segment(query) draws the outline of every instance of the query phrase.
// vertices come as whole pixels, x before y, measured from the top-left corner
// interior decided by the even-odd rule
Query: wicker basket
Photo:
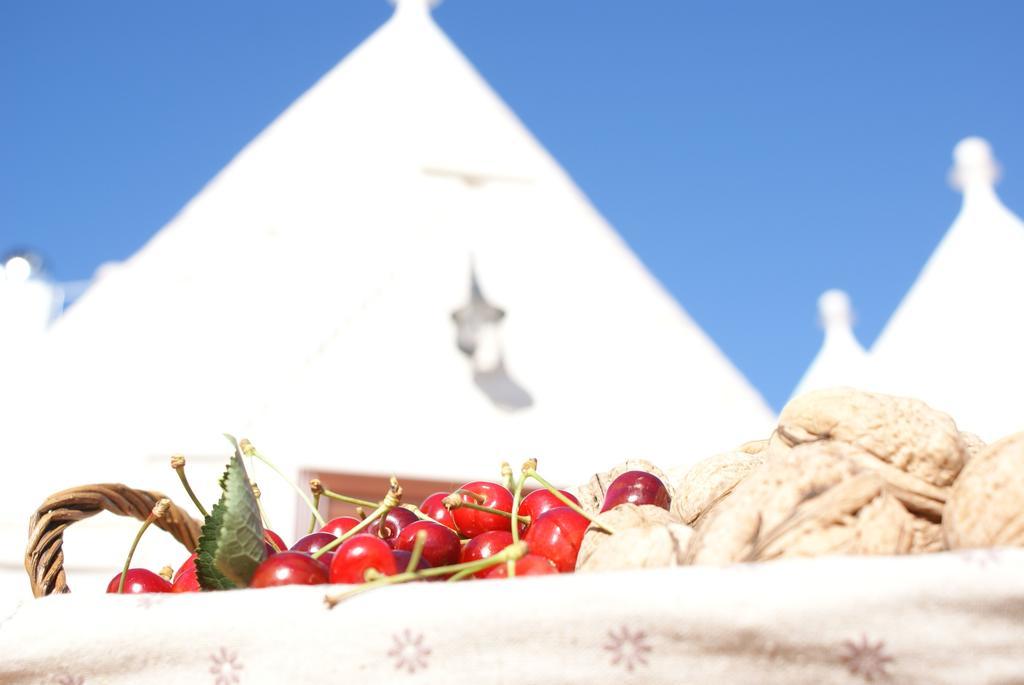
[[[74,522],[88,518],[102,511],[106,511],[123,516],[131,516],[141,521],[146,519],[157,501],[166,497],[161,493],[134,489],[122,484],[96,484],[75,487],[54,494],[46,499],[31,518],[29,530],[29,539],[25,555],[25,567],[30,579],[33,593],[36,597],[69,592],[64,570],[63,531]],[[191,552],[195,550],[199,537],[201,524],[172,502],[166,514],[155,522],[156,526],[168,532]]]

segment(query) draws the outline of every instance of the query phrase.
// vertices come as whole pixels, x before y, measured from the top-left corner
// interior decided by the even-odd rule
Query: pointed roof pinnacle
[[[432,8],[440,4],[440,0],[389,0],[395,7],[394,17],[404,16],[421,15],[429,15]]]
[[[838,328],[845,328],[852,329],[854,317],[850,298],[846,292],[836,289],[831,289],[826,291],[819,297],[818,306],[820,321],[826,331]]]
[[[960,141],[955,147],[953,153],[954,165],[950,172],[950,183],[956,190],[965,191],[972,187],[986,186],[991,188],[997,182],[1000,174],[1000,168],[994,157],[990,144],[985,139],[978,137],[969,137]]]
[[[819,321],[824,329],[823,341],[820,348],[795,388],[791,398],[812,390],[838,386],[849,386],[868,388],[874,385],[873,372],[866,351],[853,333],[854,316],[850,297],[843,290],[831,289],[822,293],[818,300]]]

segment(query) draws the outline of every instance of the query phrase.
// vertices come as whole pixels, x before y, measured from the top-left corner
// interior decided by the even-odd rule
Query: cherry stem
[[[514,561],[523,557],[529,551],[525,542],[519,542],[508,546],[489,558],[456,564],[425,569],[413,572],[408,572],[382,577],[337,594],[325,596],[325,602],[330,609],[347,598],[374,588],[428,578],[460,573],[467,570],[471,573],[487,569],[510,560]]]
[[[515,483],[513,494],[513,499],[512,510],[518,513],[522,498],[522,492],[526,478],[526,474],[522,473]],[[514,521],[511,525],[511,533],[514,543],[519,541],[519,527]],[[510,578],[515,577],[515,561],[507,561],[507,574]]]
[[[383,540],[388,536],[390,529],[387,528],[386,519],[391,510],[399,506],[400,502],[400,498],[396,498],[393,505],[379,514],[380,522],[378,526],[378,537]],[[391,491],[398,487],[397,479],[393,476],[391,478]],[[382,501],[381,506],[390,502],[386,496],[384,501]],[[398,534],[396,530],[394,534]]]
[[[326,522],[313,504],[308,495],[304,492],[274,464],[262,454],[258,452],[252,444],[246,439],[242,439],[239,443],[239,449],[245,456],[254,457],[269,467],[281,478],[290,485],[293,489],[306,504],[312,513],[315,519],[319,522],[321,526],[326,524]]]
[[[307,534],[313,533],[316,526],[316,517],[311,514],[310,521],[308,528]],[[319,509],[319,502],[321,493],[317,492],[313,494],[313,504],[315,508]]]
[[[449,510],[463,507],[487,513],[503,516],[511,519],[514,515],[510,512],[483,505],[454,498],[445,498],[444,504]],[[520,523],[529,524],[531,519],[527,516],[522,516],[517,514],[515,517]]]
[[[346,540],[363,531],[386,510],[382,508],[378,508],[368,517],[359,522],[358,524],[321,548],[316,552],[311,555],[313,559],[318,559],[326,553],[334,549]]]
[[[273,528],[266,513],[265,509],[259,499],[257,497],[257,505],[258,509],[262,522],[264,529],[271,529]]]
[[[392,477],[390,487],[384,498],[372,513],[361,521],[355,526],[321,548],[310,556],[314,559],[318,559],[326,553],[336,548],[346,540],[363,531],[375,520],[400,504],[402,491],[396,479]]]
[[[483,559],[420,570],[412,575],[425,578],[442,576],[470,569],[477,571],[486,569],[509,560],[517,560],[523,557],[528,551],[526,543],[520,542],[506,547],[493,556]]]
[[[185,457],[180,455],[171,456],[171,466],[176,472],[186,492],[205,520],[209,514],[198,499],[190,485],[185,473]]]
[[[505,488],[509,490],[513,488],[515,481],[514,475],[511,467],[507,461],[503,461],[501,464],[501,472],[502,482]]]
[[[411,552],[409,561],[406,568],[406,572],[415,572],[422,556],[422,553],[425,546],[427,536],[426,531],[421,530],[417,532]]]
[[[566,506],[588,519],[594,525],[609,534],[614,534],[614,531],[608,526],[600,521],[594,516],[586,512],[578,505],[574,503],[550,483],[538,474],[534,468],[524,468],[523,474],[535,480],[548,490]]]
[[[324,488],[323,495],[331,499],[357,506],[372,508],[376,507],[377,503],[367,500],[352,497],[337,493]]]
[[[418,519],[423,520],[430,521],[434,521],[434,519],[424,513],[420,508],[415,505],[409,504],[402,504],[401,507],[410,511],[416,515]]]
[[[471,569],[465,569],[452,575],[448,578],[446,582],[456,582],[464,579],[473,575],[478,571]],[[515,561],[509,560],[505,562],[505,563],[514,565]]]
[[[163,516],[167,511],[170,505],[170,499],[164,498],[157,501],[153,508],[139,529],[134,539],[124,564],[120,578],[117,591],[118,594],[123,594],[128,570],[133,556],[138,544],[148,527],[155,521]]]
[[[460,488],[455,491],[456,493],[461,494],[467,495],[473,499],[478,503],[482,503],[487,499],[486,495],[468,490]]]
[[[263,506],[261,500],[261,491],[258,485],[254,482],[250,481],[252,491],[257,503],[257,507],[261,518],[262,524],[265,529],[272,529],[269,519]]]
[[[309,480],[310,490],[314,507],[318,512],[319,510],[320,499],[324,491],[324,489],[320,480],[316,478]],[[316,525],[316,520],[315,516],[311,515],[309,526],[307,534],[311,534],[314,530]]]

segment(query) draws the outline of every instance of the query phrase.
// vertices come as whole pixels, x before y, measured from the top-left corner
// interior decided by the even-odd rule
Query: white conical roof
[[[62,428],[32,432],[32,452],[51,460],[47,488],[103,479],[153,478],[126,465],[157,463],[164,488],[176,488],[165,459],[174,451],[220,466],[227,453],[221,430],[246,435],[293,473],[304,467],[453,478],[497,475],[498,460],[536,456],[553,479],[573,483],[630,455],[679,464],[768,433],[773,415],[759,395],[653,278],[564,173],[433,22],[426,2],[401,1],[393,17],[263,131],[137,255],[104,275],[52,329],[45,352],[52,376],[46,422]],[[453,313],[470,302],[470,263],[486,300],[504,313],[495,329],[481,330],[479,359],[458,349]],[[285,492],[279,499],[285,517],[294,516],[293,500]],[[274,500],[272,485],[260,481],[268,500]]]
[[[961,211],[873,347],[872,353],[891,390],[919,396],[951,414],[963,429],[973,431],[989,441],[1024,428],[1024,404],[1019,393],[1024,385],[1024,246],[1024,223],[1002,204],[993,189],[999,171],[987,141],[968,137],[955,147],[951,182],[964,193]]]
[[[854,315],[849,296],[844,291],[833,289],[823,293],[818,300],[819,319],[824,330],[822,346],[794,390],[793,397],[809,391],[831,387],[844,386],[867,388],[873,385],[869,360],[867,352],[854,335],[853,329]]]

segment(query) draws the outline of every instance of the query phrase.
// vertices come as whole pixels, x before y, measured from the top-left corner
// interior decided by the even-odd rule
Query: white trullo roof
[[[969,137],[956,145],[951,180],[964,193],[961,211],[871,350],[891,389],[920,397],[951,414],[962,429],[975,432],[988,441],[1024,428],[1024,402],[1020,399],[1024,380],[1024,249],[1024,223],[1002,204],[993,189],[999,171],[987,141]]]
[[[118,268],[109,268],[52,329],[45,353],[51,368],[45,425],[36,429],[26,450],[47,461],[46,490],[109,478],[180,492],[166,458],[181,451],[195,464],[210,459],[209,485],[228,453],[221,431],[244,435],[293,473],[304,467],[440,478],[497,477],[499,463],[536,456],[552,479],[572,484],[631,455],[680,464],[769,433],[772,414],[760,396],[646,270],[573,183],[435,24],[424,1],[402,0],[393,17],[266,128],[143,249]],[[259,479],[274,520],[293,518],[295,501],[266,474]],[[471,263],[477,280],[476,297],[471,297]]]
[[[873,385],[869,360],[867,352],[857,339],[853,331],[854,315],[849,296],[844,291],[834,289],[823,292],[818,301],[819,318],[824,331],[824,336],[821,348],[797,385],[792,395],[794,397],[809,391],[838,386],[865,388]]]

